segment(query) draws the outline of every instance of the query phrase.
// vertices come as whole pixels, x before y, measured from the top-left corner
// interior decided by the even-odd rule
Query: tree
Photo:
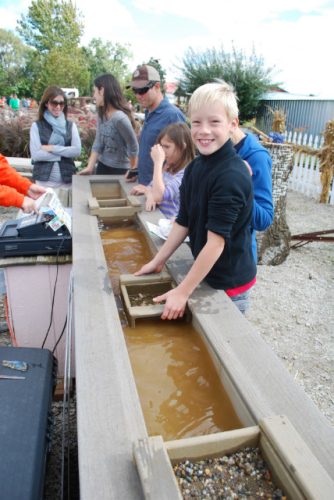
[[[32,49],[26,68],[26,72],[30,77],[34,96],[40,98],[45,88],[51,84],[66,87],[78,87],[81,93],[89,92],[89,74],[87,62],[83,50],[79,45],[80,40],[83,30],[83,24],[80,15],[72,0],[33,0],[26,16],[22,15],[18,25],[17,30],[25,41]]]
[[[127,62],[132,56],[129,48],[127,45],[123,46],[118,43],[113,43],[109,41],[104,42],[99,38],[93,38],[87,47],[83,49],[86,55],[89,71],[93,80],[99,75],[107,73],[112,73],[122,84],[128,76],[129,72]]]
[[[22,42],[15,34],[8,30],[0,29],[0,95],[7,95],[13,92],[20,93],[20,89],[25,85],[24,81],[25,77],[24,73],[27,60],[29,56],[30,49],[22,43]]]
[[[254,49],[250,56],[246,56],[244,52],[233,47],[231,53],[226,53],[222,47],[219,49],[214,48],[207,49],[203,52],[195,52],[192,48],[188,48],[182,60],[183,66],[178,68],[182,73],[180,81],[180,91],[185,95],[190,95],[198,87],[206,83],[215,81],[215,79],[222,79],[233,85],[239,98],[240,122],[253,118],[256,114],[261,96],[272,84],[271,75],[273,68],[266,68],[262,57],[256,55]]]
[[[70,52],[60,47],[56,47],[43,57],[43,62],[41,66],[38,58],[34,63],[36,68],[39,66],[38,76],[35,81],[33,87],[35,96],[39,99],[47,86],[52,85],[57,85],[60,87],[73,87],[78,88],[81,95],[85,95],[89,92],[90,84],[90,74],[85,59],[84,54],[81,48],[73,48]]]
[[[163,93],[165,93],[164,89],[166,81],[166,72],[162,67],[160,62],[159,59],[154,59],[156,58],[151,57],[149,61],[146,63],[142,63],[149,65],[153,67],[158,71],[160,75],[161,85],[161,89]]]
[[[66,47],[71,50],[74,47],[78,47],[83,31],[83,24],[81,20],[81,16],[76,7],[71,0],[33,0],[29,8],[26,16],[22,15],[18,23],[17,30],[27,45],[32,47],[42,54],[58,47]]]

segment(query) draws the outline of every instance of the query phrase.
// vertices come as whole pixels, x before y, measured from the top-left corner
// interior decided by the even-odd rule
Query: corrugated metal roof
[[[268,92],[263,94],[261,100],[268,100],[289,101],[293,100],[318,101],[334,101],[334,97],[327,97],[311,96],[281,92]]]

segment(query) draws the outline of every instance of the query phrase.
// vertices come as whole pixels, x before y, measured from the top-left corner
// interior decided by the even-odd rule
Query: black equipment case
[[[45,214],[35,214],[16,219],[7,221],[0,227],[0,257],[28,256],[39,255],[59,255],[72,253],[72,238],[66,226],[62,225],[56,230],[52,229],[49,224],[53,217]]]
[[[43,492],[46,461],[49,443],[52,419],[51,410],[52,397],[56,381],[56,360],[48,349],[9,347],[0,347],[0,500],[35,500],[43,498]],[[27,370],[23,371],[3,366],[4,362],[21,361],[27,363]],[[25,377],[21,379],[5,378],[3,376]]]

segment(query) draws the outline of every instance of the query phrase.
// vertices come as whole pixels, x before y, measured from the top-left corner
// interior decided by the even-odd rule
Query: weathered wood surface
[[[73,237],[74,245],[73,251],[78,417],[79,461],[81,498],[140,498],[141,489],[132,459],[131,444],[147,435],[116,307],[114,301],[98,231],[96,218],[89,215],[87,201],[96,189],[94,182],[98,182],[99,190],[104,191],[101,176],[81,177],[74,177]],[[204,283],[195,290],[189,303],[194,325],[202,334],[210,350],[220,362],[220,372],[232,401],[236,401],[245,416],[242,423],[253,426],[265,417],[285,413],[330,476],[334,477],[334,430],[326,419],[300,387],[296,384],[282,363],[251,325],[240,313],[224,292],[214,290]],[[176,282],[180,282],[193,262],[188,245],[182,244],[169,261],[166,267]],[[138,222],[145,228],[146,220],[156,224],[162,216],[159,211],[151,212],[143,211],[137,214]],[[150,234],[149,242],[151,247],[157,249],[164,243],[160,238]],[[130,192],[132,186],[121,181],[124,192]],[[107,181],[114,178],[105,176]]]
[[[305,498],[316,500],[320,499],[325,500],[332,500],[334,496],[334,482],[326,471],[311,451],[289,420],[284,416],[274,416],[262,420],[259,424],[261,432],[260,441],[260,448],[265,451],[274,470],[278,473],[279,461],[284,465],[284,470],[279,478],[281,485],[292,499],[299,498],[293,492],[295,485],[299,491],[301,500]],[[291,484],[291,491],[288,490],[288,484]]]
[[[133,442],[140,438],[147,437],[147,433],[120,322],[109,279],[107,267],[99,234],[96,217],[89,215],[87,201],[90,194],[89,178],[77,175],[73,180],[73,262],[74,284],[74,307],[76,354],[77,423],[78,427],[80,488],[81,500],[118,499],[141,499],[142,490],[132,455]]]
[[[144,493],[146,500],[182,500],[182,496],[179,489],[163,440],[161,436],[154,436],[154,437],[142,439],[137,442],[134,447],[134,454]]]
[[[0,259],[0,267],[4,268],[5,267],[33,265],[65,264],[72,262],[72,255],[59,255],[58,257],[55,255],[40,255],[36,256],[28,256],[6,257]]]
[[[296,500],[313,499],[332,500],[334,490],[334,483],[286,417],[278,415],[261,420],[258,426],[190,438],[164,442],[161,436],[150,437],[139,441],[134,447],[134,452],[146,499],[155,498],[165,498],[171,500],[176,500],[180,498],[180,489],[175,490],[175,478],[171,463],[177,463],[185,460],[196,461],[219,457],[232,453],[250,446],[259,448],[272,472],[276,483],[288,497]],[[159,487],[164,484],[164,495],[159,497]]]
[[[330,476],[334,479],[334,429],[329,422],[303,390],[293,379],[282,362],[260,336],[255,329],[239,311],[225,293],[202,283],[194,292],[189,302],[189,307],[192,314],[194,326],[203,334],[209,348],[221,362],[221,377],[232,401],[239,401],[241,412],[243,404],[249,416],[243,423],[249,426],[268,416],[285,414]],[[193,260],[188,244],[182,244],[167,263],[167,267],[175,281],[179,284],[192,264]],[[144,228],[147,220],[156,224],[162,216],[159,211],[151,212],[142,211],[136,215]],[[157,250],[163,244],[163,240],[151,234],[149,238]],[[132,188],[124,183],[124,190]]]

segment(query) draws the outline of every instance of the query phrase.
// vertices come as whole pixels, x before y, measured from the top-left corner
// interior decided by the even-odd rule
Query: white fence
[[[322,189],[320,178],[319,163],[319,159],[313,155],[309,155],[306,153],[296,153],[294,157],[294,162],[293,169],[290,175],[288,183],[289,188],[302,193],[308,196],[316,198],[319,200]],[[323,137],[294,132],[288,132],[285,136],[286,141],[296,144],[308,146],[314,149],[320,149],[323,143]],[[334,182],[332,182],[329,199],[329,204],[334,204]]]

